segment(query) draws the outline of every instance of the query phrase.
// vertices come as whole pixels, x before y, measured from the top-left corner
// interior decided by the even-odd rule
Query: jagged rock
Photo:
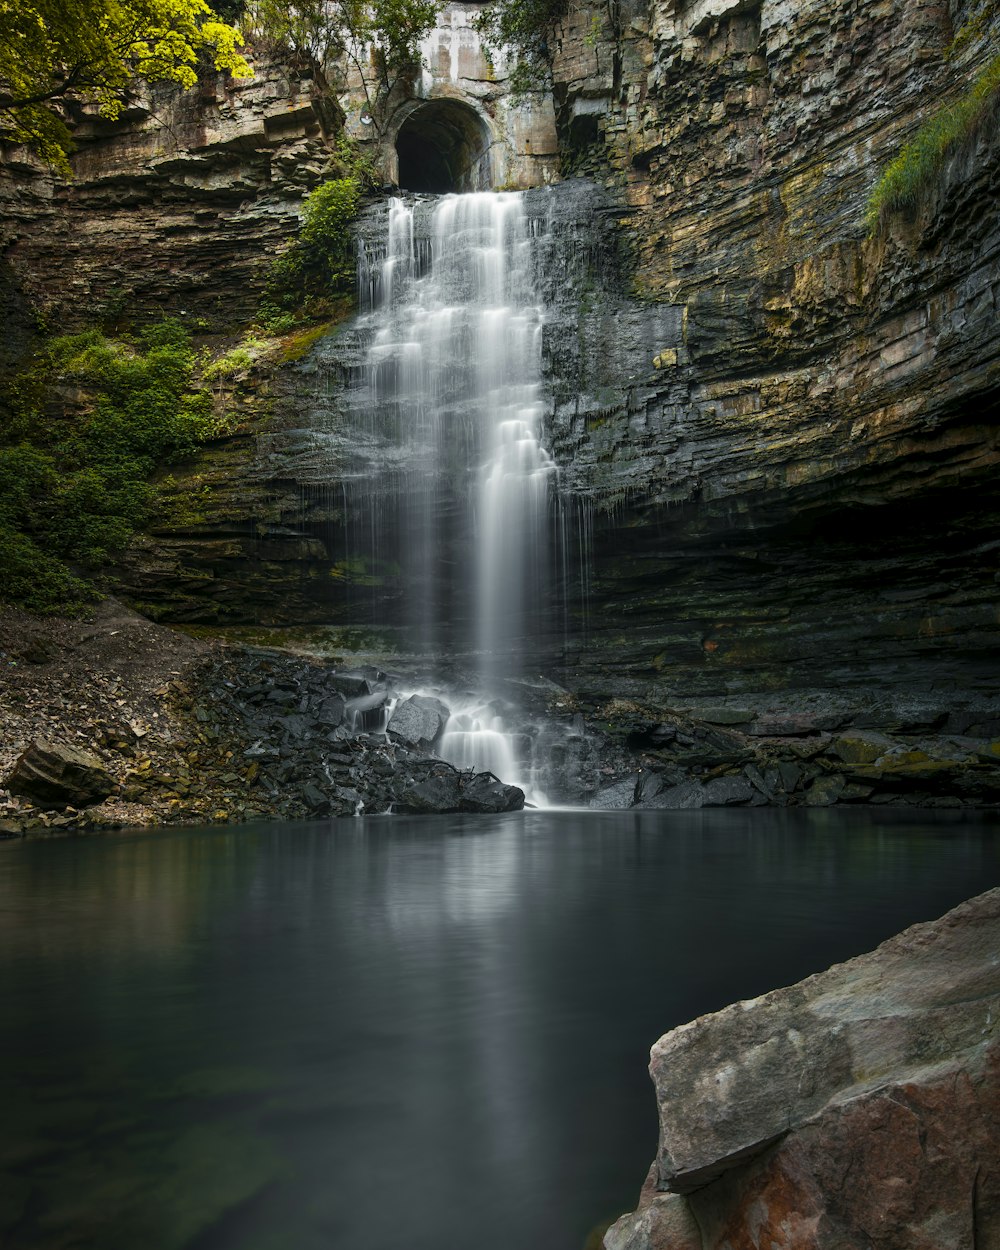
[[[506,784],[488,773],[479,773],[462,783],[460,798],[460,810],[469,812],[498,813],[521,810],[524,806],[524,792],[518,787]]]
[[[737,777],[724,776],[712,779],[705,783],[703,789],[703,806],[717,806],[736,805],[749,802],[755,798],[754,789],[747,780]]]
[[[694,707],[689,710],[689,714],[693,719],[714,725],[735,726],[748,724],[754,717],[753,711],[747,708],[731,707]]]
[[[524,793],[519,788],[502,783],[490,773],[468,774],[455,770],[439,773],[404,789],[395,802],[395,811],[416,814],[442,814],[456,812],[496,813],[520,810],[524,805]]]
[[[617,810],[631,808],[635,803],[637,790],[638,778],[633,776],[614,783],[601,789],[588,803],[591,808],[602,810]]]
[[[117,786],[99,758],[91,752],[66,744],[35,739],[17,761],[5,784],[11,792],[26,797],[42,808],[84,807],[100,802],[114,792]]]
[[[619,1220],[606,1239],[608,1250],[666,1250],[678,1227],[697,1250],[756,1245],[893,1250],[1000,1245],[1000,888],[963,904],[935,922],[914,926],[872,952],[761,998],[742,1002],[673,1030],[654,1045],[650,1063],[661,1117],[654,1186],[645,1189],[638,1211]],[[665,1203],[655,1196],[665,1190],[676,1196]]]
[[[648,807],[669,810],[697,809],[705,805],[705,787],[698,781],[690,780],[665,789],[643,804]]]
[[[324,699],[316,714],[317,725],[327,728],[336,728],[344,722],[345,716],[345,706],[346,702],[342,695],[338,694]]]
[[[358,671],[335,672],[328,675],[327,683],[349,699],[366,696],[372,693],[373,685],[364,672]]]
[[[844,793],[846,785],[844,778],[839,775],[820,776],[814,780],[805,795],[805,801],[808,806],[826,806],[834,804]]]
[[[448,708],[439,700],[426,696],[415,695],[396,704],[387,726],[387,733],[410,745],[430,748],[440,736],[449,715]]]
[[[667,779],[660,772],[646,771],[640,777],[635,789],[634,803],[638,807],[646,807],[670,785]]]
[[[833,740],[828,750],[846,764],[870,764],[898,746],[898,742],[881,733],[869,731],[854,731],[842,734]]]
[[[380,729],[383,723],[388,696],[387,690],[383,690],[347,700],[345,707],[345,717],[351,728],[359,732],[368,732]]]
[[[702,1241],[699,1228],[684,1197],[678,1194],[660,1193],[655,1190],[655,1166],[651,1171],[641,1192],[639,1205],[635,1213],[623,1217],[608,1230],[604,1238],[604,1250],[702,1250]]]

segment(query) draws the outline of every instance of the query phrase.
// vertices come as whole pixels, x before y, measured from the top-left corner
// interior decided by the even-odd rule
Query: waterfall
[[[392,477],[400,533],[404,616],[417,649],[432,656],[448,647],[468,651],[481,691],[522,672],[530,657],[530,640],[543,633],[550,608],[553,550],[549,519],[556,502],[557,467],[542,443],[541,359],[543,314],[535,287],[536,230],[518,193],[478,193],[390,201],[382,247],[360,253],[360,280],[370,332],[363,382],[372,439],[385,448],[386,473]],[[457,765],[510,771],[515,766],[502,721],[485,698],[452,718],[443,748]]]
[[[551,578],[550,516],[557,468],[540,441],[542,313],[534,286],[534,236],[519,194],[484,192],[389,203],[383,255],[372,259],[362,253],[361,276],[372,330],[365,376],[374,435],[396,445],[389,459],[397,482],[405,592],[404,614],[418,648],[430,654],[448,645],[472,649],[478,676],[485,682],[516,674],[525,660],[525,642],[546,612]]]

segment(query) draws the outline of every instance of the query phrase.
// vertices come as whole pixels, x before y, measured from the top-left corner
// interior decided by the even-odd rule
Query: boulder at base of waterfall
[[[336,672],[328,674],[326,678],[327,684],[348,698],[353,698],[370,694],[373,689],[373,685],[364,672],[358,671]]]
[[[759,998],[738,1003],[667,1033],[652,1049],[650,1066],[659,1107],[660,1143],[652,1181],[642,1193],[638,1209],[608,1230],[605,1250],[720,1250],[735,1246],[836,1247],[840,1250],[939,1250],[1000,1245],[1000,888],[956,908],[936,922],[914,926],[872,952]]]
[[[398,812],[416,814],[442,814],[459,812],[494,813],[521,810],[524,805],[524,792],[517,787],[504,784],[490,773],[473,774],[451,771],[435,774],[405,789],[395,801],[394,808]]]
[[[704,784],[703,806],[721,806],[736,805],[750,802],[754,797],[754,789],[748,781],[739,777],[724,776],[710,780]]]
[[[602,788],[589,802],[589,807],[596,810],[617,810],[630,808],[635,804],[637,784],[637,776],[632,776]]]
[[[11,792],[26,798],[42,808],[84,807],[99,803],[116,791],[116,784],[95,754],[73,746],[38,739],[32,742],[17,761],[5,784]]]
[[[706,800],[705,787],[697,780],[689,780],[667,788],[654,795],[643,803],[645,807],[668,810],[683,810],[700,808],[705,805]]]
[[[524,792],[518,787],[503,783],[491,773],[482,772],[462,781],[460,810],[469,812],[498,813],[522,810],[524,806]]]
[[[398,703],[388,722],[387,731],[390,736],[409,745],[429,749],[437,741],[449,715],[448,707],[439,700],[428,696],[415,695]]]

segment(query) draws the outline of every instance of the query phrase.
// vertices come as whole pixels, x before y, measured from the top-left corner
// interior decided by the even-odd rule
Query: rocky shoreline
[[[0,835],[177,824],[236,823],[260,818],[308,819],[388,812],[508,811],[522,807],[525,795],[511,780],[455,768],[437,756],[450,711],[445,702],[372,665],[354,666],[266,647],[208,642],[151,622],[109,599],[83,620],[37,618],[10,609],[0,617]],[[953,720],[931,709],[869,711],[825,705],[667,708],[622,700],[589,704],[543,678],[512,691],[524,710],[512,740],[551,801],[602,810],[884,804],[933,808],[992,807],[1000,804],[1000,723],[988,707]]]
[[[233,823],[262,818],[304,819],[378,812],[503,811],[522,807],[524,792],[490,776],[456,769],[431,753],[447,718],[447,709],[419,696],[397,700],[388,733],[370,732],[394,693],[388,676],[374,669],[349,672],[275,652],[205,643],[152,623],[109,599],[85,621],[42,619],[11,611],[0,618],[0,660],[5,674],[0,697],[0,837],[47,831],[79,831],[151,825]]]

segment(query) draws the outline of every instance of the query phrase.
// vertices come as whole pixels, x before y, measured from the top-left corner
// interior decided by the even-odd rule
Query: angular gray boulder
[[[13,793],[26,798],[39,807],[52,809],[70,806],[80,808],[101,802],[117,789],[117,784],[96,755],[89,751],[66,744],[37,739],[32,741],[16,762],[5,783],[6,787]]]
[[[446,765],[441,771],[402,790],[394,804],[394,811],[412,814],[440,814],[458,812],[495,814],[523,810],[525,793],[518,787],[505,784],[489,772],[475,774],[451,769]]]
[[[397,703],[387,724],[387,734],[407,744],[428,749],[434,745],[440,736],[449,717],[449,710],[443,702],[430,696],[414,695]]]

